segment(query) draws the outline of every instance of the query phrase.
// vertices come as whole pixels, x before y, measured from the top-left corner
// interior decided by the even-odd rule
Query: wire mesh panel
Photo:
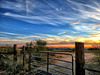
[[[47,52],[32,52],[32,70],[33,68],[32,72],[33,70],[36,75],[38,74],[45,75],[73,75],[73,56],[70,54],[65,53],[61,53]],[[69,59],[70,60],[63,59],[63,57],[68,57]]]

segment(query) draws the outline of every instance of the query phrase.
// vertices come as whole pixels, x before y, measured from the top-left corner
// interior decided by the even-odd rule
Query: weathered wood
[[[84,64],[84,69],[91,71],[98,72],[100,73],[100,66],[96,65],[86,64]]]
[[[31,71],[31,52],[29,50],[29,63],[28,68],[29,66],[29,71]]]
[[[85,69],[83,67],[85,62],[84,57],[84,43],[79,42],[75,42],[75,55],[76,67],[76,75],[85,75]]]
[[[25,65],[25,58],[26,60],[25,51],[25,46],[23,46],[23,68]]]
[[[17,44],[14,44],[14,48],[13,46],[14,50],[14,61],[17,61]]]

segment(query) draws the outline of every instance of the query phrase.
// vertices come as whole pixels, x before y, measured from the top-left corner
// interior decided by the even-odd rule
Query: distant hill
[[[46,48],[55,49],[74,49],[71,47],[48,47]],[[85,49],[94,48],[92,47],[86,47]]]
[[[48,47],[46,48],[57,49],[73,49],[70,47]]]

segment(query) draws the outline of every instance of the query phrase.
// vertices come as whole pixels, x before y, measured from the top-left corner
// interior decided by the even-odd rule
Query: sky
[[[74,47],[74,43],[77,42],[84,42],[87,46],[85,47],[90,47],[92,42],[93,43],[95,42],[99,43],[100,37],[100,0],[0,0],[0,44],[20,44],[18,45],[24,44],[27,42],[33,41],[35,39],[41,39],[47,41],[48,45],[48,47]]]

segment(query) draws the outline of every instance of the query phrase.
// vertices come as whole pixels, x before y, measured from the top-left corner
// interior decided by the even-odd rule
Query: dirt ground
[[[59,54],[55,54],[55,58],[58,58],[63,60],[72,61],[71,58],[71,56],[69,55]],[[95,55],[92,53],[85,53],[85,62],[88,63],[92,60],[93,57],[94,59]],[[69,52],[61,52],[64,53],[72,54],[73,56],[74,62],[75,60],[75,53]],[[58,62],[59,62],[59,61],[58,60]]]

